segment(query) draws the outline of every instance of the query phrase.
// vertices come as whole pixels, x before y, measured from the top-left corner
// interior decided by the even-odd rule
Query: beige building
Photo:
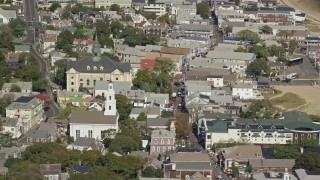
[[[171,150],[175,150],[175,128],[174,121],[172,121],[170,125],[170,130],[163,130],[165,129],[157,130],[153,130],[151,134],[150,150],[150,154],[153,155],[163,154]]]
[[[103,7],[107,9],[112,5],[114,4],[118,4],[120,7],[121,8],[130,8],[131,6],[132,0],[95,0],[95,7],[98,8]]]
[[[96,81],[126,81],[131,82],[132,80],[131,67],[130,63],[124,63],[116,62],[109,58],[105,57],[101,57],[101,52],[99,42],[96,40],[93,46],[92,51],[94,55],[91,57],[86,57],[82,60],[69,62],[67,66],[67,72],[66,70],[67,80],[67,91],[76,92],[82,92],[86,90],[92,92],[95,85]]]
[[[24,133],[27,131],[36,124],[43,120],[44,114],[43,108],[43,104],[44,102],[40,100],[35,97],[29,96],[22,96],[16,100],[9,105],[6,109],[6,117],[9,118],[20,118],[22,121],[23,128],[22,129],[22,133]]]
[[[40,46],[40,47],[43,53],[47,53],[53,51],[55,49],[56,43],[56,35],[50,34],[42,34],[44,35],[40,35],[40,40],[39,38]]]

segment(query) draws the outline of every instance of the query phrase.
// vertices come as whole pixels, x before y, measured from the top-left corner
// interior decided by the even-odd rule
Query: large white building
[[[232,91],[232,95],[240,98],[241,99],[253,99],[254,97],[254,89],[258,88],[257,87],[256,83],[247,83],[243,82],[245,83],[237,83],[237,84],[233,86]]]
[[[97,81],[126,81],[131,82],[132,78],[131,67],[130,63],[124,63],[116,62],[110,58],[101,56],[101,52],[100,45],[96,37],[92,50],[93,56],[89,56],[84,58],[80,60],[68,62],[67,67],[66,75],[67,85],[67,91],[76,92],[82,92],[86,90],[92,92]]]
[[[165,14],[166,14],[166,5],[163,3],[150,3],[148,4],[144,6],[143,5],[143,10],[147,12],[152,12],[156,13],[157,16],[161,16]]]
[[[284,113],[282,118],[276,119],[235,119],[231,121],[218,120],[210,119],[204,117],[200,117],[198,124],[202,124],[205,126],[200,127],[200,131],[205,131],[205,144],[207,149],[209,149],[215,144],[219,142],[237,142],[257,144],[285,144],[298,143],[304,138],[308,138],[313,139],[319,142],[320,125],[312,122],[306,113],[294,111]]]
[[[16,19],[17,15],[15,10],[5,10],[1,8],[0,9],[0,24],[7,24],[9,23],[11,19]]]
[[[119,115],[116,109],[115,90],[114,92],[113,83],[108,83],[108,91],[105,91],[104,97],[106,98],[105,104],[105,111],[72,111],[69,124],[70,126],[70,135],[76,139],[78,137],[84,137],[93,138],[98,140],[102,140],[104,132],[112,128],[116,133],[118,130],[118,123]]]
[[[95,8],[99,8],[103,7],[107,9],[111,6],[111,5],[116,4],[120,6],[120,8],[130,8],[132,3],[132,0],[95,0]]]

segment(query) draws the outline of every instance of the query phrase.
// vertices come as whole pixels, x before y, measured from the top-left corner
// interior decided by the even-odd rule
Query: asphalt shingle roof
[[[72,68],[74,68],[76,71],[84,73],[111,73],[117,69],[122,72],[129,72],[131,71],[131,67],[130,63],[124,63],[116,62],[113,60],[107,57],[101,57],[100,61],[93,61],[93,57],[86,57],[83,59],[78,61],[74,61],[68,62],[67,67],[67,71],[71,69]],[[98,67],[96,68],[98,69],[94,70],[94,66]],[[101,70],[100,68],[102,65],[103,69]],[[90,69],[87,68],[87,66],[90,66]]]

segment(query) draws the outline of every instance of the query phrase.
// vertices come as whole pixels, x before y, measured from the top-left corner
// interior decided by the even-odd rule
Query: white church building
[[[106,90],[104,95],[105,99],[105,111],[72,111],[69,124],[70,128],[70,136],[76,140],[77,137],[83,137],[94,138],[98,140],[102,140],[102,136],[106,130],[113,129],[118,133],[118,123],[119,115],[116,109],[115,92],[111,81],[108,85],[108,89]]]

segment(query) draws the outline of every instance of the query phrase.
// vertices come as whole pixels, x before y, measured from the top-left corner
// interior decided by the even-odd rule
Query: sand
[[[290,92],[296,94],[302,98],[306,100],[307,104],[304,106],[296,110],[299,110],[307,113],[310,114],[320,115],[320,87],[318,86],[275,86],[275,89],[281,90],[282,92],[283,93],[273,97],[271,98],[273,98],[281,96],[286,93]]]
[[[296,9],[306,13],[308,17],[320,23],[320,0],[281,0],[282,2],[283,3]]]

